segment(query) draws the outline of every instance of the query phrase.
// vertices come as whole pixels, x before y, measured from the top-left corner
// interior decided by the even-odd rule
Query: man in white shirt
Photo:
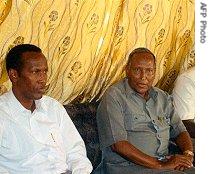
[[[173,95],[175,109],[185,125],[192,138],[196,137],[195,136],[195,125],[194,121],[195,115],[195,67],[193,67],[182,73],[178,76],[176,81],[175,84],[172,95]]]
[[[6,57],[6,67],[8,75],[12,83],[12,89],[8,92],[0,96],[0,173],[4,173],[6,171],[10,174],[59,174],[63,173],[82,174],[90,174],[92,170],[92,166],[86,155],[85,144],[63,106],[59,102],[54,99],[44,95],[47,78],[47,72],[48,70],[47,61],[40,48],[29,44],[23,44],[15,47],[10,50]]]

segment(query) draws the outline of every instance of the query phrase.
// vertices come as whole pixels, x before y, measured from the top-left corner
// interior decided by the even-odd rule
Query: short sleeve
[[[182,132],[187,131],[182,121],[175,110],[173,104],[173,98],[170,96],[168,96],[168,109],[170,113],[170,123],[171,127],[170,136],[171,138],[175,138]]]
[[[127,133],[125,127],[124,121],[123,104],[121,100],[120,101],[120,96],[116,91],[112,90],[107,92],[102,99],[101,103],[99,105],[97,112],[97,123],[98,127],[99,137],[101,148],[102,149],[122,140],[127,140]]]

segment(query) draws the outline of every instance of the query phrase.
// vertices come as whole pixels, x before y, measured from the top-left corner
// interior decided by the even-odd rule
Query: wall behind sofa
[[[95,98],[99,98],[107,88],[113,83],[124,77],[124,68],[129,52],[133,49],[140,46],[147,47],[153,51],[157,57],[157,71],[156,78],[154,83],[163,89],[169,91],[172,87],[175,79],[179,72],[193,66],[195,61],[194,44],[194,5],[194,0],[89,0],[0,0],[0,94],[10,89],[11,85],[6,74],[4,58],[8,50],[18,44],[25,43],[32,43],[41,47],[48,60],[49,66],[49,74],[47,90],[47,94],[57,99],[64,104],[76,100],[80,102],[89,101]]]

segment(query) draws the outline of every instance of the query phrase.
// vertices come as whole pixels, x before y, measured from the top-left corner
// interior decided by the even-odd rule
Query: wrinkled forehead
[[[144,53],[135,53],[130,59],[129,63],[132,67],[132,65],[138,65],[136,64],[141,65],[146,65],[150,66],[155,67],[155,59],[153,55],[146,52],[142,52]]]

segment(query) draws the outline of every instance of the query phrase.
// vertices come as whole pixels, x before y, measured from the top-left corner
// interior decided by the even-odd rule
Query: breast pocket
[[[170,126],[170,118],[166,115],[168,114],[163,114],[165,113],[161,114],[157,117],[157,118],[156,122],[155,122],[158,127],[157,131],[162,138],[163,139],[167,141],[169,140]]]
[[[146,130],[148,126],[147,125],[149,121],[148,117],[144,114],[143,113],[139,114],[134,113],[130,114],[132,113],[129,113],[125,114],[125,126],[126,130],[131,131],[139,131],[143,129],[144,130],[145,128]]]
[[[50,129],[48,133],[48,139],[46,143],[47,143],[51,146],[58,147],[58,146],[62,146],[63,144],[63,142],[61,134],[58,127],[54,127]]]
[[[170,119],[167,114],[161,113],[163,114],[158,115],[156,120],[156,124],[161,128],[165,129],[170,127]]]

